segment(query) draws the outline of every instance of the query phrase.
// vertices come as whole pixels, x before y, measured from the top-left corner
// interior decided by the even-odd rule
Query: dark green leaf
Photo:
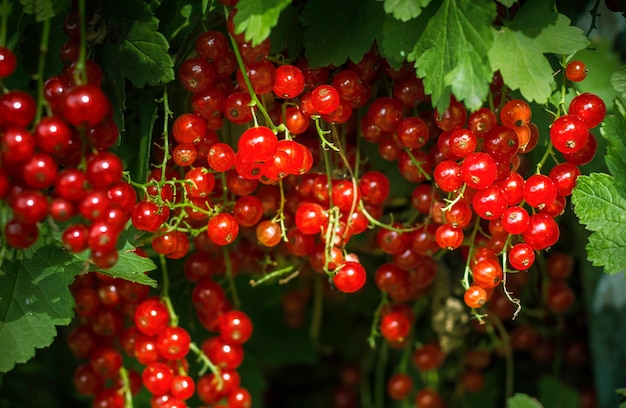
[[[417,41],[425,28],[425,24],[418,24],[417,21],[402,22],[388,15],[385,19],[382,30],[382,35],[378,42],[379,43],[381,55],[386,58],[390,65],[395,68],[399,68],[406,59],[408,55],[413,49]],[[424,18],[424,14],[419,18],[419,22]]]
[[[103,45],[103,58],[108,70],[122,72],[135,86],[140,88],[149,85],[155,86],[161,84],[167,83],[174,80],[173,62],[168,52],[169,45],[165,37],[158,31],[159,22],[148,5],[140,0],[112,0],[103,3],[106,16],[110,24],[109,40]]]
[[[608,142],[605,160],[610,173],[616,176],[615,182],[619,191],[621,192],[623,197],[626,197],[626,180],[623,176],[626,172],[626,118],[621,104],[618,104],[614,114],[606,116],[601,128],[601,135]]]
[[[126,81],[123,73],[118,71],[111,70],[111,66],[107,63],[104,68],[104,76],[102,84],[103,89],[109,98],[113,109],[113,119],[118,126],[120,133],[124,131],[125,125],[126,93]]]
[[[568,18],[560,14],[555,13],[550,2],[539,0],[532,0],[526,2],[509,25],[503,27],[497,32],[493,46],[489,51],[488,56],[493,70],[500,70],[506,84],[513,90],[519,89],[522,95],[528,100],[542,104],[546,102],[552,92],[553,70],[543,53],[551,53],[572,54],[586,47],[589,43],[581,30],[571,25]]]
[[[117,152],[123,160],[132,180],[142,183],[146,181],[150,162],[150,155],[152,146],[153,128],[157,118],[157,94],[154,89],[150,88],[133,92],[129,97],[129,103],[138,108],[131,115],[127,112],[128,118],[127,129],[123,132],[122,137],[123,143],[118,147]]]
[[[271,49],[272,53],[279,53],[285,50],[290,58],[294,58],[300,54],[302,50],[302,43],[303,29],[298,16],[298,10],[293,6],[289,6],[281,12],[278,24],[272,30],[270,35]]]
[[[235,30],[238,33],[245,32],[245,41],[251,41],[253,46],[258,45],[269,37],[271,30],[278,22],[281,11],[291,4],[291,0],[240,0],[237,4],[237,12],[234,18]]]
[[[381,16],[384,15],[383,3],[377,1],[345,0],[338,2],[334,0],[320,0],[307,3],[301,15],[301,20],[306,29],[303,40],[305,49],[305,55],[312,67],[332,65],[339,66],[346,62],[348,58],[354,62],[359,62],[365,53],[369,51],[375,39],[380,37],[384,20]]]
[[[529,396],[525,394],[518,393],[508,398],[506,402],[506,408],[542,408],[542,406],[536,399]]]
[[[142,257],[135,252],[136,247],[131,242],[137,242],[140,238],[139,232],[131,226],[122,233],[118,239],[118,250],[119,258],[117,262],[113,267],[104,270],[98,269],[91,263],[89,251],[85,251],[77,254],[72,254],[72,257],[77,265],[80,265],[80,269],[87,271],[98,271],[106,275],[154,287],[157,287],[157,282],[145,273],[156,269],[156,266],[150,258]]]
[[[493,30],[491,26],[496,13],[495,3],[487,0],[478,1],[462,0],[444,0],[434,17],[428,21],[427,26],[412,52],[408,57],[408,61],[415,61],[418,76],[424,79],[425,90],[432,95],[432,104],[441,110],[448,105],[450,89],[458,100],[462,100],[468,109],[475,110],[481,106],[486,98],[493,72],[490,66],[481,58],[477,58],[476,55],[486,55],[493,43]]]
[[[163,27],[162,32],[170,44],[170,52],[173,54],[185,50],[180,50],[180,48],[196,26],[205,15],[208,6],[211,1],[205,0],[200,1],[180,0],[170,0],[161,4],[158,11],[158,17]]]
[[[545,408],[560,408],[575,407],[579,406],[579,402],[580,398],[575,389],[553,376],[543,376],[539,382],[539,398]]]
[[[596,266],[604,266],[607,273],[615,273],[623,271],[626,257],[626,199],[623,190],[619,189],[614,177],[601,173],[593,173],[588,176],[579,176],[572,197],[575,212],[585,228],[593,232],[589,237],[589,242],[586,247],[588,254],[588,259]]]
[[[403,22],[406,22],[420,15],[422,11],[432,0],[384,0],[384,9],[387,14],[392,14],[394,18]]]
[[[34,14],[37,22],[41,22],[51,18],[61,11],[68,9],[71,3],[71,0],[20,0],[26,14]]]
[[[0,351],[0,372],[6,372],[12,369],[16,363],[23,363],[33,357],[36,349],[49,346],[56,335],[56,325],[68,325],[73,315],[73,298],[68,288],[78,269],[70,267],[77,263],[66,251],[57,246],[38,244],[24,252],[21,260],[4,261],[0,267]]]

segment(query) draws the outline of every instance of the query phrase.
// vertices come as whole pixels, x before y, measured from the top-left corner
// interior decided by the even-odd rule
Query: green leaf
[[[560,408],[575,407],[579,406],[580,395],[572,387],[553,376],[545,376],[540,379],[538,387],[539,391],[539,397],[545,408]]]
[[[496,14],[495,2],[487,0],[476,1],[466,0],[444,0],[434,17],[428,21],[428,25],[408,58],[409,61],[415,61],[418,76],[424,79],[425,90],[432,95],[433,106],[443,109],[448,105],[450,89],[458,100],[462,100],[468,109],[475,110],[481,107],[487,95],[493,72],[490,66],[476,55],[486,55],[493,43],[493,30],[491,26]]]
[[[623,66],[616,71],[611,75],[611,84],[616,91],[621,94],[622,98],[626,98],[626,66]]]
[[[161,31],[170,44],[170,51],[172,54],[187,51],[179,49],[185,43],[185,39],[191,34],[193,30],[205,15],[208,6],[211,1],[205,0],[200,1],[180,0],[169,0],[162,3],[157,11],[157,17],[160,21],[163,28]],[[194,46],[192,41],[191,46]]]
[[[619,189],[615,178],[607,174],[599,173],[593,173],[588,176],[579,176],[572,197],[575,213],[587,230],[592,231],[587,245],[588,259],[596,266],[605,266],[605,273],[615,273],[623,271],[626,257],[626,203],[625,192]]]
[[[271,49],[272,53],[279,53],[285,50],[288,56],[293,57],[300,55],[302,50],[302,43],[303,29],[299,19],[299,11],[294,6],[290,5],[281,12],[277,26],[273,28],[270,35]]]
[[[388,15],[383,24],[381,37],[378,42],[379,44],[381,55],[386,58],[389,64],[393,67],[398,69],[406,59],[408,55],[413,49],[416,43],[420,37],[425,27],[425,24],[417,24],[416,21],[402,22]],[[426,16],[423,13],[419,20]]]
[[[12,369],[16,363],[23,363],[33,357],[36,349],[46,347],[51,344],[56,334],[56,326],[69,324],[73,316],[73,298],[68,287],[78,269],[74,268],[76,261],[63,249],[54,245],[43,245],[40,240],[34,247],[23,252],[24,258],[17,260],[5,260],[0,267],[0,351],[0,372],[6,372]]]
[[[149,85],[154,86],[174,81],[173,61],[168,52],[169,45],[165,37],[159,31],[159,22],[148,5],[140,0],[112,0],[102,3],[109,22],[112,26],[111,33],[103,46],[103,59],[108,71],[123,72],[133,85],[139,88]]]
[[[506,408],[542,408],[542,406],[536,399],[529,396],[525,394],[517,393],[508,398],[506,402]]]
[[[506,7],[510,7],[518,1],[516,0],[497,0],[498,2]]]
[[[301,20],[306,29],[303,39],[305,50],[305,55],[312,67],[332,65],[339,66],[346,62],[348,58],[354,62],[359,62],[365,54],[371,49],[374,39],[379,38],[384,20],[381,16],[384,15],[383,3],[378,1],[348,0],[337,1],[333,0],[320,0],[307,3],[301,15]]]
[[[603,122],[600,130],[602,137],[608,141],[606,152],[605,161],[611,174],[617,176],[621,176],[614,179],[621,194],[626,197],[626,180],[623,176],[626,172],[626,118],[623,105],[616,104],[615,114],[608,115]]]
[[[149,168],[152,143],[153,129],[157,116],[158,107],[157,102],[157,94],[154,88],[148,88],[132,92],[129,96],[129,104],[138,108],[128,118],[127,129],[123,132],[122,137],[123,143],[118,147],[117,152],[123,160],[132,180],[142,183],[146,181]]]
[[[269,37],[271,30],[278,22],[281,11],[291,4],[291,0],[240,0],[237,4],[237,12],[234,18],[235,30],[238,33],[245,32],[245,41],[252,41],[252,45],[255,46],[261,43]]]
[[[66,10],[70,5],[70,0],[19,0],[24,9],[24,13],[29,14],[34,14],[37,22],[41,22],[51,18],[61,11]]]
[[[432,0],[384,0],[384,9],[387,14],[392,14],[394,18],[403,22],[406,22],[420,15],[422,11]]]
[[[493,45],[488,54],[489,60],[493,70],[500,70],[505,83],[513,90],[519,89],[525,99],[542,104],[547,101],[552,91],[551,85],[553,81],[553,70],[544,54],[549,53],[572,54],[586,47],[590,43],[579,28],[571,26],[568,18],[560,14],[555,13],[550,3],[542,0],[529,0],[521,7],[514,20],[507,26],[502,27],[497,33]]]

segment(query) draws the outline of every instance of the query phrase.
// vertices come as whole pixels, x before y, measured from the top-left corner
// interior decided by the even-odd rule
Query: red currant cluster
[[[186,407],[185,401],[197,393],[202,402],[209,405],[227,401],[229,407],[250,407],[251,396],[245,388],[240,387],[240,377],[236,370],[243,360],[244,355],[242,346],[252,335],[252,323],[245,313],[235,310],[224,311],[210,329],[218,334],[208,338],[203,342],[200,349],[193,343],[187,330],[177,325],[165,302],[159,298],[148,297],[149,288],[143,285],[111,278],[98,273],[90,273],[82,276],[71,285],[76,302],[76,312],[82,324],[74,328],[67,338],[69,346],[75,357],[89,360],[76,368],[73,381],[77,391],[82,395],[93,396],[93,406],[124,407],[124,398],[136,395],[143,387],[151,393],[153,406],[173,408]],[[199,285],[192,296],[195,305],[209,311],[214,307],[220,295],[224,296],[220,286],[211,281],[213,286]],[[187,358],[190,350],[198,355],[213,373],[201,375],[196,381],[189,374],[189,365]],[[140,375],[135,369],[125,369],[123,353],[144,367]]]
[[[85,58],[76,16],[70,13],[64,25],[69,39],[60,50],[66,72],[45,81],[44,98],[38,103],[24,91],[9,91],[0,97],[0,198],[8,201],[14,217],[5,226],[5,240],[15,248],[26,248],[38,240],[38,224],[48,216],[63,225],[62,244],[75,254],[89,249],[94,265],[104,270],[117,262],[117,239],[128,223],[147,233],[152,251],[163,259],[184,259],[183,276],[192,285],[191,300],[198,323],[212,334],[198,348],[178,321],[165,286],[162,296],[151,298],[146,287],[96,274],[81,275],[72,288],[81,325],[70,333],[69,344],[75,356],[89,360],[77,368],[74,379],[78,393],[94,396],[94,406],[123,407],[124,399],[144,388],[152,394],[152,407],[183,408],[194,394],[207,406],[250,407],[251,401],[237,370],[244,358],[243,345],[252,335],[252,322],[239,308],[233,277],[243,270],[264,273],[255,285],[277,277],[322,274],[328,278],[328,286],[347,294],[359,291],[366,283],[368,272],[350,246],[356,236],[386,258],[370,274],[383,299],[374,319],[374,335],[381,335],[391,347],[411,351],[411,361],[420,373],[440,368],[447,355],[436,341],[412,349],[416,312],[412,303],[428,290],[438,274],[438,258],[447,250],[460,249],[465,261],[463,284],[465,303],[476,312],[491,299],[488,310],[495,313],[502,299],[511,308],[511,292],[493,289],[534,265],[536,253],[556,244],[561,234],[555,218],[562,214],[580,171],[577,167],[590,161],[597,149],[596,140],[590,130],[601,123],[607,111],[600,97],[585,92],[572,99],[567,111],[560,105],[550,129],[550,142],[534,174],[524,175],[525,157],[540,143],[540,130],[532,123],[529,103],[511,97],[497,74],[491,86],[490,107],[470,113],[453,96],[445,112],[433,110],[413,67],[392,68],[373,48],[361,61],[337,67],[311,68],[303,57],[285,64],[269,58],[270,40],[254,46],[233,28],[236,9],[230,9],[227,20],[228,37],[219,31],[202,32],[195,41],[195,52],[180,64],[177,83],[187,91],[188,109],[171,112],[166,88],[163,100],[166,135],[156,143],[151,156],[153,167],[145,181],[122,180],[124,165],[110,150],[120,136],[101,86],[102,73],[97,63]],[[386,170],[375,169],[361,156],[363,140],[375,145],[381,158],[392,163],[412,187],[401,218],[383,222],[392,187]],[[564,281],[568,274],[550,272],[550,310],[562,314],[571,304],[572,292]],[[415,388],[405,369],[388,378],[388,395],[395,400],[407,399]],[[294,326],[302,322],[307,289],[282,299],[287,318]],[[443,398],[431,387],[423,387],[414,398],[417,406],[444,406]],[[16,56],[0,47],[0,79],[13,73]],[[587,74],[583,63],[574,60],[563,71],[569,82],[581,81]],[[188,352],[196,354],[203,363],[204,372],[196,380],[189,375]],[[483,365],[468,365],[466,389],[479,389],[476,373]],[[141,375],[125,368],[123,355],[143,366]],[[556,161],[547,174],[540,173],[550,156]],[[216,280],[227,277],[229,293]],[[287,265],[271,272],[268,266]],[[231,8],[237,1],[221,1]]]
[[[107,150],[117,142],[119,135],[117,126],[111,117],[111,103],[100,87],[102,72],[95,62],[86,59],[81,65],[77,55],[63,52],[66,65],[64,73],[47,79],[43,85],[44,99],[37,101],[28,93],[17,90],[10,91],[2,96],[1,119],[2,137],[1,141],[2,163],[0,170],[0,198],[5,199],[13,211],[13,219],[5,225],[5,239],[14,248],[26,248],[33,244],[39,236],[38,224],[48,216],[60,223],[72,222],[64,229],[62,240],[67,249],[77,253],[89,249],[94,265],[105,269],[116,263],[118,256],[116,245],[119,234],[124,230],[136,198],[134,189],[121,180],[124,168],[120,157]],[[9,49],[3,49],[2,68],[5,77],[15,69],[15,57]],[[70,14],[64,27],[69,38],[68,43],[78,42],[78,33]]]

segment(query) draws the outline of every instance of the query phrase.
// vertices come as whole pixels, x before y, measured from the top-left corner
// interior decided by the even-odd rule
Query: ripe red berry
[[[149,335],[157,335],[169,326],[170,320],[169,313],[166,306],[157,299],[148,299],[139,304],[135,312],[134,319],[135,324],[142,333]]]
[[[287,99],[292,99],[300,95],[304,89],[305,83],[305,79],[301,70],[297,66],[287,64],[278,67],[276,70],[276,75],[273,87],[273,92],[277,97]]]
[[[248,341],[252,334],[253,330],[252,323],[248,315],[241,311],[237,310],[232,310],[223,314],[219,319],[219,333],[222,339],[227,343],[232,344],[230,343],[242,344]]]
[[[64,94],[62,102],[62,113],[65,119],[74,126],[79,126],[94,127],[105,119],[110,110],[110,102],[100,87],[93,84],[86,84],[73,87]]]
[[[333,86],[329,85],[320,85],[313,90],[311,96],[311,102],[313,106],[317,113],[324,114],[329,114],[336,110],[339,105],[340,101],[340,97],[337,91]]]
[[[587,73],[587,69],[585,63],[579,60],[573,60],[568,63],[565,70],[565,74],[568,80],[575,82],[579,82],[583,81],[586,77]]]
[[[4,78],[10,76],[14,72],[17,65],[17,59],[13,51],[6,47],[2,46],[0,49],[0,78]]]
[[[364,286],[366,279],[366,272],[363,266],[357,262],[346,262],[338,268],[338,270],[333,277],[333,282],[336,288],[342,292],[347,293],[352,293],[357,291]]]
[[[231,243],[237,238],[239,231],[239,224],[233,215],[226,213],[220,213],[211,218],[208,223],[207,232],[210,239],[217,245],[226,245]]]

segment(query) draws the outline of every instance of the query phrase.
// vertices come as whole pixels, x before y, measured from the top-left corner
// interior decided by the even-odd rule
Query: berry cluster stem
[[[87,76],[85,63],[87,54],[87,37],[86,28],[87,24],[86,11],[86,0],[78,0],[79,27],[80,29],[80,45],[78,59],[76,63],[75,78],[77,84],[80,85],[87,83]]]
[[[159,257],[162,275],[162,286],[161,299],[165,304],[168,310],[170,317],[170,325],[175,328],[178,325],[179,319],[173,307],[169,294],[169,286],[170,282],[169,277],[167,266],[166,257],[160,253]]]
[[[274,130],[276,126],[273,122],[264,106],[260,101],[254,90],[251,82],[249,78],[237,43],[233,36],[229,32],[229,36],[236,59],[237,60],[238,68],[241,72],[249,94],[251,98],[251,109],[256,122],[256,117],[254,114],[254,107],[257,107],[263,116],[268,126]],[[225,17],[227,20],[229,14],[227,6],[224,6]]]
[[[122,391],[124,398],[124,408],[133,408],[133,399],[131,390],[130,385],[130,381],[127,370],[123,365],[119,371],[120,376],[122,381]]]
[[[207,369],[212,372],[219,383],[218,388],[221,389],[223,385],[223,382],[220,368],[214,364],[198,346],[195,342],[190,342],[190,350],[198,357],[198,361],[202,362],[203,366],[199,372],[199,376],[203,376],[206,372]]]

